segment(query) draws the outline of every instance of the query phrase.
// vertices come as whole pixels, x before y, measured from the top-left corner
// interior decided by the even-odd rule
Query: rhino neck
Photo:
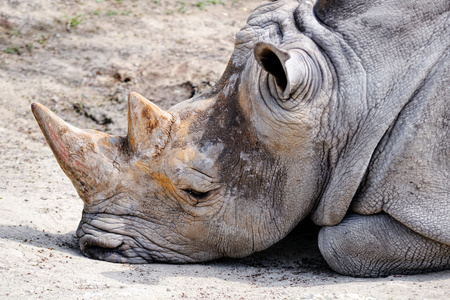
[[[313,216],[313,220],[320,225],[334,225],[340,222],[345,215],[352,200],[361,183],[375,149],[406,104],[421,87],[428,73],[448,48],[448,41],[444,41],[449,35],[448,1],[434,1],[430,4],[380,0],[371,2],[361,1],[360,6],[354,1],[340,1],[335,6],[333,1],[320,1],[313,12],[309,4],[301,4],[297,14],[306,35],[321,47],[336,75],[335,83],[329,105],[330,115],[329,133],[327,140],[330,151],[330,178]],[[420,12],[414,11],[415,6]]]
[[[318,178],[312,173],[320,169],[307,163],[303,164],[293,157],[287,157],[278,151],[274,151],[258,134],[258,130],[253,122],[251,106],[252,102],[246,90],[250,84],[244,79],[252,77],[243,70],[230,65],[215,89],[208,95],[214,98],[215,103],[201,127],[205,129],[199,141],[200,147],[207,144],[220,142],[226,145],[218,159],[220,167],[221,180],[226,186],[223,196],[224,202],[210,224],[214,230],[214,236],[210,238],[212,248],[219,244],[218,252],[226,256],[241,257],[248,255],[256,251],[264,250],[284,237],[311,211],[318,187],[308,181],[311,178]],[[301,172],[310,175],[307,180],[301,180]],[[215,239],[221,237],[220,242]]]

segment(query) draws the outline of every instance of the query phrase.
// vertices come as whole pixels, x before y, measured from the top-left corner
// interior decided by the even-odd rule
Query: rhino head
[[[326,124],[332,113],[327,111],[333,85],[333,70],[329,67],[328,59],[311,39],[299,31],[295,12],[299,4],[294,0],[260,6],[249,19],[247,25],[237,34],[235,50],[222,77],[211,90],[178,104],[166,112],[136,93],[131,93],[129,97],[127,136],[116,136],[90,130],[81,130],[66,123],[39,103],[32,104],[32,110],[62,169],[71,180],[84,204],[82,219],[77,231],[82,252],[89,257],[114,262],[144,263],[149,262],[198,262],[224,257],[241,257],[263,250],[281,239],[315,208],[328,179],[326,171],[330,162]]]

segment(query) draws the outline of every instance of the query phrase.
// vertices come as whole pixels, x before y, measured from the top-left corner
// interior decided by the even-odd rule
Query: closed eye
[[[191,189],[183,189],[183,191],[184,191],[192,196],[197,199],[203,199],[209,196],[210,192],[211,191],[205,192],[201,192]]]

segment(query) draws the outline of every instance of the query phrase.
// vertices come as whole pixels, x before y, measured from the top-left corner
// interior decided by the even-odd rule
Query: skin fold
[[[137,93],[129,94],[128,136],[118,136],[72,127],[40,104],[32,104],[32,110],[61,167],[73,183],[85,205],[77,234],[82,252],[89,257],[114,262],[138,263],[159,262],[181,263],[206,261],[222,257],[242,257],[267,248],[286,236],[302,219],[310,217],[316,225],[323,226],[319,235],[319,248],[332,269],[342,274],[373,277],[448,269],[450,265],[449,173],[450,110],[445,102],[449,99],[450,74],[449,33],[449,1],[396,1],[392,0],[360,1],[302,1],[284,0],[265,3],[256,9],[236,37],[235,49],[221,80],[210,90],[164,111]]]

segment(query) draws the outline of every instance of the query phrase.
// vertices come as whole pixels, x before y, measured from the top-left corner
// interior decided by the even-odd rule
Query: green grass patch
[[[19,37],[21,33],[20,34],[20,30],[19,30],[15,29],[17,30],[12,30],[9,32],[9,36],[12,37]]]
[[[20,52],[19,47],[15,46],[10,46],[12,47],[8,47],[2,51],[8,54],[15,55],[20,55]]]
[[[44,45],[46,43],[49,38],[49,36],[46,36],[42,34],[40,34],[38,39],[37,41],[40,45]]]
[[[31,54],[34,47],[32,43],[27,43],[26,46],[26,48],[30,54]]]
[[[119,14],[117,13],[119,12],[115,11],[108,10],[106,13],[107,16],[114,16]]]
[[[78,15],[74,17],[69,19],[70,28],[71,27],[75,28],[82,23],[81,15]]]
[[[200,9],[204,9],[206,7],[210,5],[215,5],[219,4],[223,5],[227,4],[222,0],[206,0],[202,1],[199,1],[194,4],[196,6],[200,8]]]

